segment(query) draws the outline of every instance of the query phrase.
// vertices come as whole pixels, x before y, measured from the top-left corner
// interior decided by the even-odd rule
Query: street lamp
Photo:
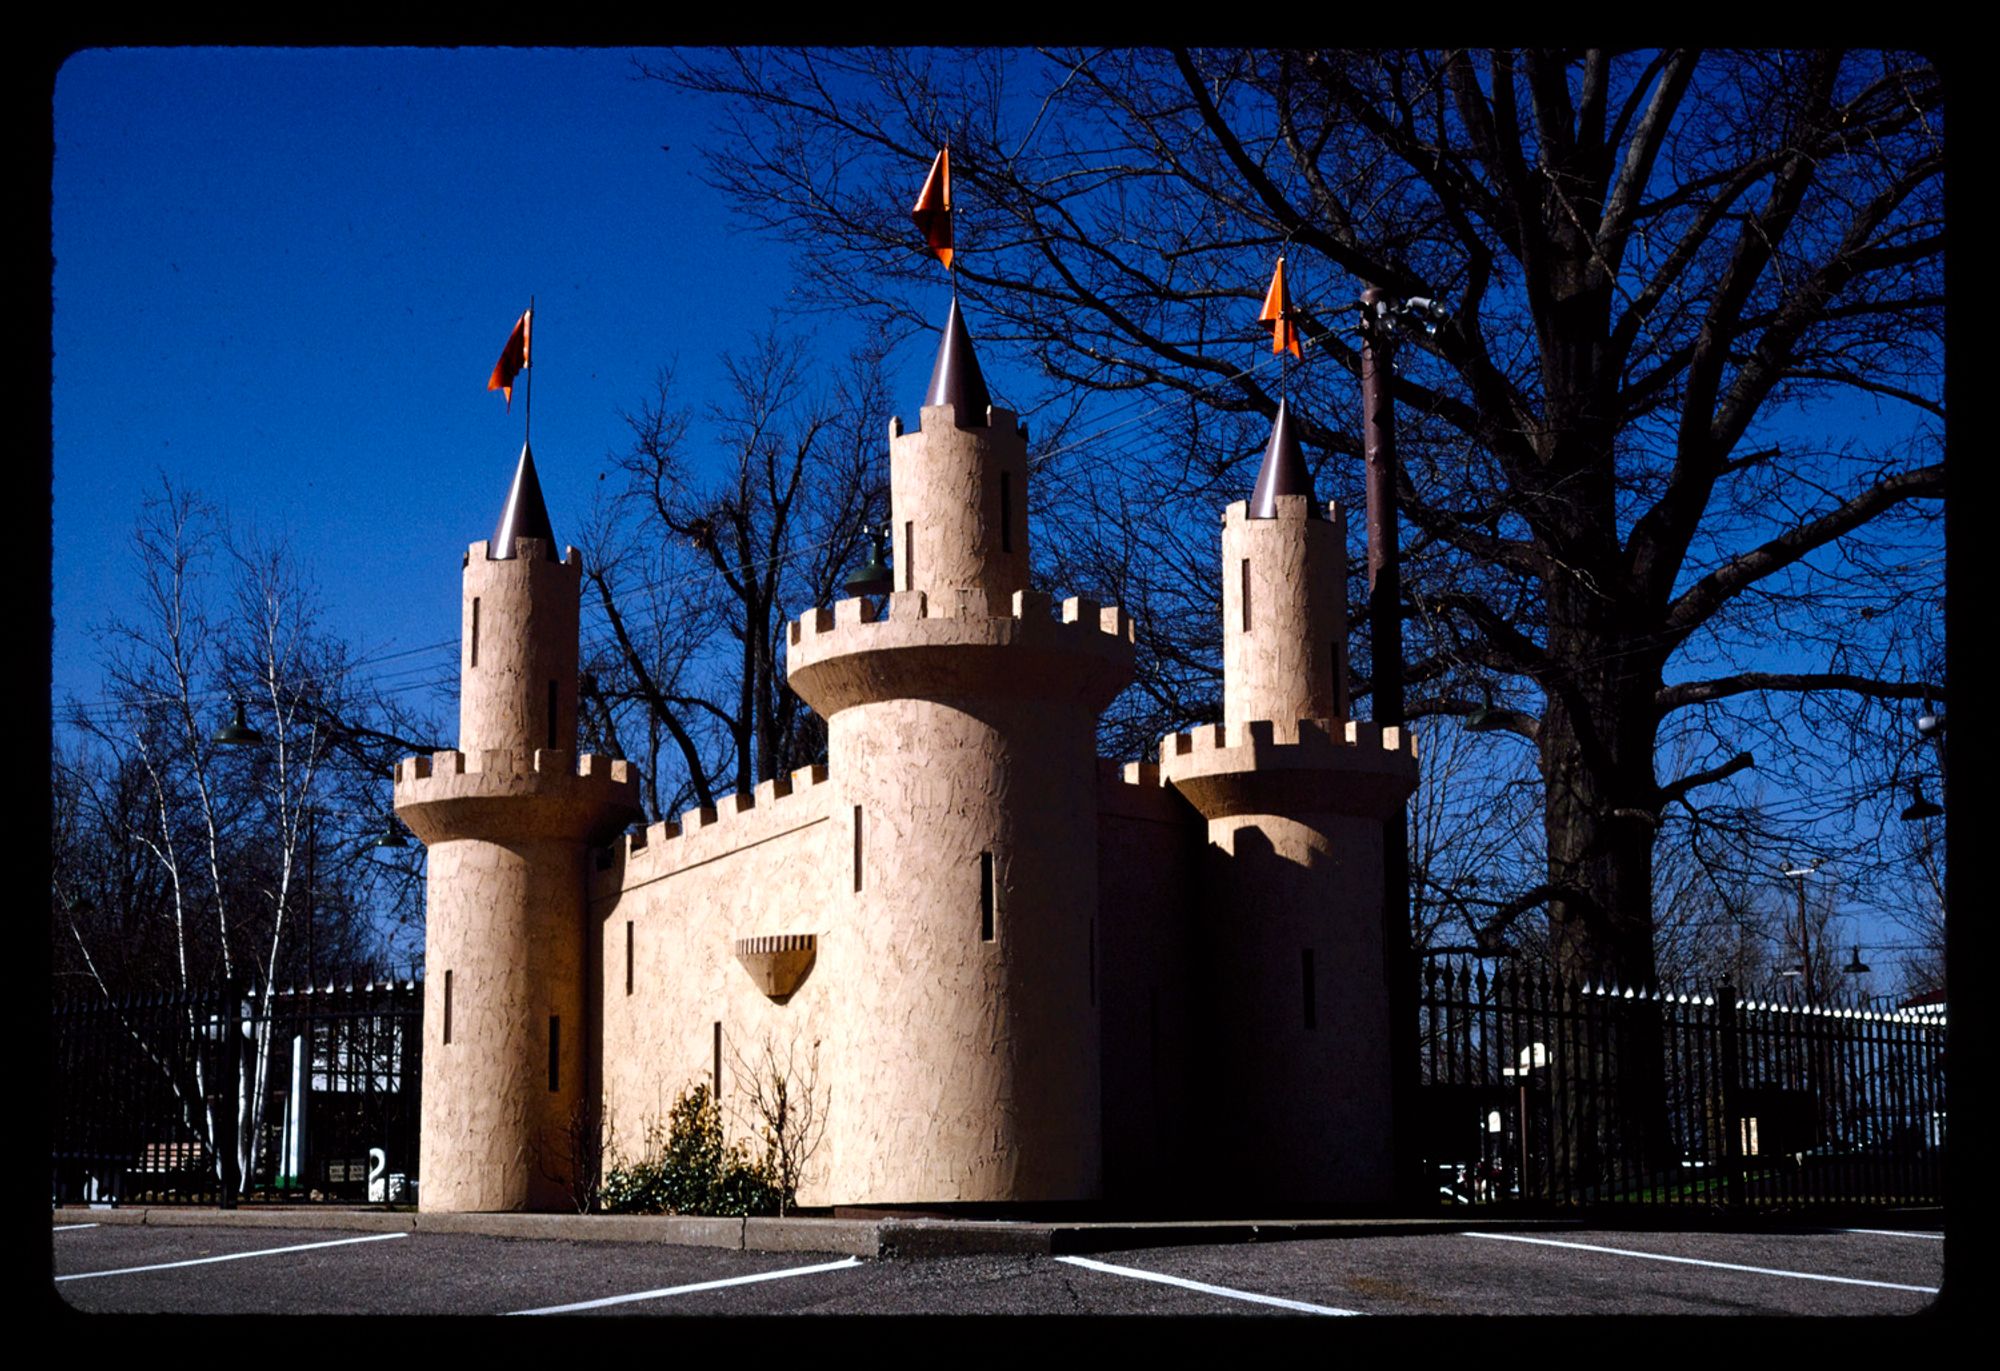
[[[893,588],[892,572],[884,559],[889,531],[888,524],[863,528],[863,534],[872,540],[868,560],[845,579],[844,588],[850,597],[888,594]]]
[[[262,745],[266,740],[260,731],[247,724],[244,702],[240,698],[235,701],[235,713],[234,720],[217,731],[211,739],[215,744],[226,746]]]

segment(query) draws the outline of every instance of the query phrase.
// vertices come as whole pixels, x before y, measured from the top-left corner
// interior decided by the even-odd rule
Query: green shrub
[[[602,1187],[601,1202],[604,1212],[738,1216],[775,1214],[792,1197],[784,1192],[770,1157],[756,1158],[744,1144],[726,1142],[720,1111],[706,1083],[695,1083],[683,1090],[670,1109],[664,1130],[657,1120],[648,1123],[642,1153],[635,1161],[621,1159],[610,1168]]]

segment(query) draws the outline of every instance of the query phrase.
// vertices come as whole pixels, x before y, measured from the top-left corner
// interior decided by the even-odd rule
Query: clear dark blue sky
[[[643,400],[666,362],[688,394],[719,393],[717,354],[747,345],[792,284],[784,251],[738,224],[695,175],[708,113],[661,83],[636,79],[630,50],[121,49],[78,53],[57,74],[54,113],[54,700],[100,698],[96,626],[131,608],[131,524],[161,474],[226,505],[231,520],[286,534],[323,593],[329,626],[370,656],[456,637],[461,551],[490,532],[522,440],[522,393],[509,413],[484,384],[516,317],[536,295],[534,445],[558,538],[574,539],[609,453],[630,439],[618,415]],[[920,343],[895,357],[897,388],[919,394],[928,360]],[[824,318],[814,321],[830,361],[843,342]],[[424,657],[448,672],[454,653]]]
[[[690,398],[723,394],[718,354],[747,346],[794,286],[788,252],[741,221],[696,176],[710,112],[662,83],[638,80],[630,50],[128,49],[78,53],[58,73],[54,97],[53,702],[101,700],[99,627],[135,609],[130,533],[142,500],[164,477],[224,505],[233,523],[287,536],[324,598],[325,624],[368,659],[437,643],[439,651],[391,658],[370,669],[419,695],[455,673],[462,548],[489,534],[522,440],[520,393],[510,415],[484,383],[516,317],[537,296],[533,441],[558,538],[575,539],[609,455],[630,441],[619,414],[644,400],[665,363]],[[891,357],[892,394],[911,404],[923,387],[931,348],[919,339]],[[840,322],[813,316],[827,361],[845,351]]]

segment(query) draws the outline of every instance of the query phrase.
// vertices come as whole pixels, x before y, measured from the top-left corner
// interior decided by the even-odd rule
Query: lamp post
[[[1390,388],[1395,343],[1415,330],[1433,332],[1444,311],[1432,301],[1418,298],[1398,300],[1380,288],[1369,287],[1359,296],[1360,373],[1362,397],[1371,646],[1371,703],[1374,723],[1401,728],[1405,724],[1403,644],[1396,494],[1397,474],[1394,411]],[[1410,1135],[1418,1089],[1414,965],[1409,922],[1409,873],[1406,804],[1399,803],[1383,823],[1384,866],[1382,932],[1390,1014],[1391,1108],[1394,1121],[1397,1188],[1403,1199],[1417,1200],[1422,1176],[1415,1168],[1416,1147]]]

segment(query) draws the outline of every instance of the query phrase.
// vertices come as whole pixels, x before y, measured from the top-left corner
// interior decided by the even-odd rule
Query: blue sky
[[[223,505],[234,522],[285,536],[323,594],[327,626],[368,659],[439,643],[441,650],[385,662],[402,686],[447,685],[455,663],[461,550],[490,532],[522,439],[520,393],[510,415],[484,383],[518,313],[536,296],[535,449],[558,538],[575,539],[608,454],[629,443],[619,411],[638,406],[669,362],[688,395],[721,394],[720,352],[745,346],[794,287],[788,252],[738,219],[696,175],[710,111],[659,82],[639,80],[627,50],[123,49],[80,52],[59,71],[54,92],[53,701],[101,699],[98,629],[132,607],[132,521],[162,475]],[[891,393],[912,402],[926,379],[931,346],[919,338],[891,356]],[[817,330],[829,362],[843,351],[840,321],[816,314],[795,326]],[[999,392],[1014,390],[1000,357],[983,357]]]
[[[716,357],[762,330],[791,283],[783,251],[745,231],[695,175],[707,114],[661,83],[636,79],[629,50],[118,49],[78,53],[57,74],[54,115],[54,700],[99,698],[95,627],[125,608],[133,580],[128,538],[143,495],[166,476],[225,505],[233,520],[287,536],[325,595],[330,626],[370,656],[456,635],[460,551],[492,530],[522,438],[522,393],[509,413],[484,384],[517,316],[536,297],[534,445],[558,538],[574,538],[608,454],[629,442],[619,411],[637,407],[668,362],[691,394],[718,391]],[[897,389],[919,393],[928,359],[920,343],[895,357]],[[832,357],[839,324],[810,320]]]

